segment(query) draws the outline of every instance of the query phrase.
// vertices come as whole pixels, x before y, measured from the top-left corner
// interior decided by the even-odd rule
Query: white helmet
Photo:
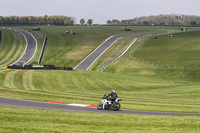
[[[115,93],[115,90],[112,90],[113,93]]]

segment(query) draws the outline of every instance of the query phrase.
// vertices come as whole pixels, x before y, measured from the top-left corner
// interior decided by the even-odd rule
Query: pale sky
[[[94,23],[105,24],[107,20],[111,19],[116,19],[120,20],[127,19],[132,19],[136,17],[153,15],[166,14],[177,13],[175,14],[194,15],[200,16],[200,0],[0,0],[0,16],[9,16],[13,15],[20,16],[28,16],[61,15],[76,17],[77,19],[77,23],[79,23],[80,19],[83,18],[87,21],[89,19],[94,19]]]

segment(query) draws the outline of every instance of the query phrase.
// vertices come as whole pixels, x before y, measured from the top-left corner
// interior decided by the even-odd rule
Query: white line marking
[[[12,65],[19,61],[20,59],[23,58],[23,56],[24,56],[28,46],[28,42],[27,39],[24,34],[22,32],[15,29],[12,29],[12,30],[14,30],[20,33],[20,34],[22,34],[24,37],[26,41],[26,47],[23,54],[22,55],[18,60],[13,63],[13,64],[11,64]],[[30,59],[28,61],[24,63],[25,64],[28,63],[35,55],[36,54],[36,50],[37,50],[37,41],[34,36],[29,32],[24,30],[23,31],[28,32],[33,37],[36,43],[36,47],[33,56],[31,57],[31,59]],[[21,28],[20,30],[22,30]],[[11,29],[11,28],[10,28]]]
[[[72,106],[85,107],[90,105],[78,104],[65,104],[67,105]]]
[[[128,45],[128,47],[127,47],[118,55],[111,60],[98,71],[101,72],[106,68],[113,62],[122,56],[131,46],[135,43],[138,38],[135,38],[135,39],[131,41]]]
[[[26,43],[26,47],[23,54],[22,55],[19,59],[12,64],[10,65],[13,65],[17,62],[23,57],[28,46],[28,42],[27,39],[23,33],[17,30],[13,29],[11,30],[13,30],[20,33],[20,34],[24,36]],[[10,27],[9,29],[11,29]]]
[[[84,59],[73,69],[77,69],[75,68],[77,67],[83,62],[93,53],[101,46],[108,40],[112,37],[115,35],[109,37],[100,45],[92,52]]]
[[[98,58],[104,53],[105,53],[107,49],[108,49],[115,43],[120,39],[123,37],[121,37],[119,38],[115,41],[107,48],[94,60],[86,70],[88,70],[91,66],[92,65],[93,65]]]

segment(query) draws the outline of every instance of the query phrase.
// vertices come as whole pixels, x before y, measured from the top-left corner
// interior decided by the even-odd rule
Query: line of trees
[[[161,15],[154,16],[150,16],[138,17],[133,19],[125,20],[120,21],[115,19],[113,20],[107,20],[107,25],[163,25],[180,26],[200,26],[200,16],[188,15],[181,15],[173,14],[165,15],[161,14]]]
[[[0,25],[49,25],[47,24],[52,25],[74,25],[75,18],[66,16],[50,16],[44,15],[46,16],[38,16],[40,17],[32,16],[25,16],[21,17],[17,16],[12,16],[6,17],[0,16]]]
[[[179,15],[175,14],[165,15],[161,14],[161,15],[154,16],[150,16],[144,17],[134,18],[134,23],[140,25],[138,24],[145,25],[167,25],[184,26],[200,26],[200,16],[188,15]]]

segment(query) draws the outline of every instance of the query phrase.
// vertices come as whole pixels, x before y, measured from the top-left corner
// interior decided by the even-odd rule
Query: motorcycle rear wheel
[[[99,103],[97,107],[98,110],[102,110],[103,108],[103,104]]]

